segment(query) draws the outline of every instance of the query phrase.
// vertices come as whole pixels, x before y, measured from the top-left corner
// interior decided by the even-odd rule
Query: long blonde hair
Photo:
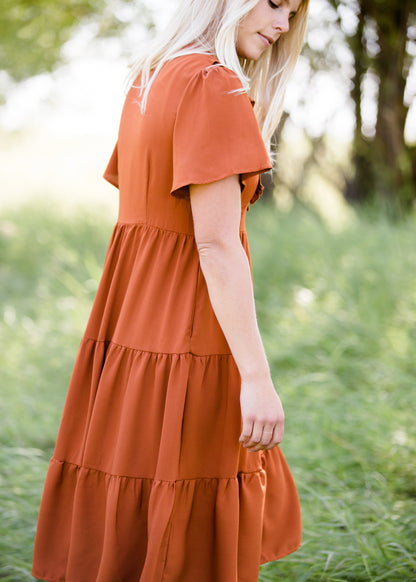
[[[129,77],[130,84],[134,83],[137,76],[141,75],[142,112],[144,111],[151,86],[160,70],[165,63],[176,57],[194,53],[213,54],[220,63],[233,71],[240,79],[244,89],[255,102],[254,109],[266,147],[270,150],[271,140],[281,118],[285,93],[288,81],[292,73],[303,45],[307,24],[309,0],[302,0],[299,9],[290,22],[290,30],[279,38],[256,62],[240,59],[237,54],[236,43],[238,28],[241,21],[257,4],[259,0],[182,0],[170,23],[152,42],[150,48],[133,63]]]

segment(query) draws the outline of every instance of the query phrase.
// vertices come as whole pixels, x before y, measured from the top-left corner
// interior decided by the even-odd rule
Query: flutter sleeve
[[[211,183],[232,175],[240,175],[240,181],[243,189],[245,178],[271,169],[271,164],[250,99],[242,89],[241,82],[234,72],[220,65],[214,65],[203,70],[194,75],[188,84],[177,109],[173,135],[173,181],[171,194],[181,197],[188,195],[188,185]]]
[[[118,166],[118,144],[116,144],[113,151],[104,173],[103,175],[104,179],[117,188],[119,187]]]

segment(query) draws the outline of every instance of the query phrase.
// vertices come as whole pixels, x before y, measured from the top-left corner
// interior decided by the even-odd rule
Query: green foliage
[[[283,448],[298,485],[303,511],[305,544],[292,556],[262,568],[260,581],[407,582],[416,579],[415,516],[416,488],[414,462],[416,443],[413,396],[416,361],[416,284],[414,276],[416,262],[414,218],[400,225],[362,216],[341,233],[330,233],[313,214],[296,208],[291,214],[279,214],[260,202],[248,215],[259,318],[276,383],[285,405],[287,427]],[[36,517],[47,463],[52,450],[75,353],[88,316],[100,273],[112,225],[100,214],[80,213],[65,217],[61,210],[39,204],[3,212],[0,222],[1,321],[0,326],[2,385],[0,440],[0,579],[10,582],[30,581],[30,563]]]
[[[88,15],[102,9],[104,5],[104,0],[73,0],[62,2],[56,2],[49,0],[3,0],[0,15],[0,68],[9,72],[17,81],[32,75],[51,70],[59,58],[62,45],[68,40],[75,26],[79,25]]]
[[[0,12],[0,70],[6,70],[14,80],[19,81],[37,74],[51,71],[60,60],[62,47],[80,25],[94,21],[96,35],[106,35],[113,34],[125,26],[122,9],[128,7],[131,20],[140,17],[144,25],[148,27],[152,25],[149,13],[140,1],[134,3],[130,0],[66,0],[62,3],[51,0],[2,0],[2,8]]]

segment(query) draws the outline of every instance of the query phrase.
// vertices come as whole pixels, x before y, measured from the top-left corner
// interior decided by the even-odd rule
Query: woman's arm
[[[243,426],[240,442],[252,452],[272,448],[282,440],[284,429],[284,415],[282,405],[273,385],[256,318],[252,282],[248,258],[241,243],[239,230],[241,217],[241,192],[238,176],[232,176],[220,181],[204,185],[190,185],[190,192],[195,234],[201,265],[214,311],[228,343],[240,373],[241,379],[241,407]]]

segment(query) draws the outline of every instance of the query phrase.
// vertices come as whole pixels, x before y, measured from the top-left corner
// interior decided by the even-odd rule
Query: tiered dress
[[[209,183],[234,174],[240,175],[242,194],[241,242],[249,254],[244,220],[248,205],[260,196],[259,173],[271,168],[250,100],[235,74],[208,55],[195,54],[175,58],[163,67],[151,90],[145,114],[141,115],[139,90],[133,87],[127,96],[121,119],[118,141],[104,176],[121,191],[119,217],[112,235],[99,288],[75,364],[54,454],[48,471],[38,522],[32,574],[41,580],[75,582],[256,582],[260,563],[277,559],[297,549],[300,544],[300,509],[295,485],[279,447],[267,452],[249,453],[238,443],[241,426],[239,399],[240,377],[229,348],[212,309],[195,244],[188,185],[194,183]]]

